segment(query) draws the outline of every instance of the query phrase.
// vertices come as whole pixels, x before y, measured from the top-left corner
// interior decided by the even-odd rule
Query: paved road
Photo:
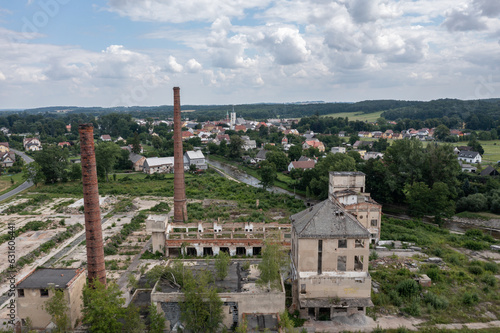
[[[22,184],[16,188],[0,196],[0,202],[9,198],[29,188],[34,185],[31,181],[27,181]],[[13,149],[10,150],[14,152],[14,153],[22,157],[27,164],[28,164],[34,161],[31,157],[20,151]]]

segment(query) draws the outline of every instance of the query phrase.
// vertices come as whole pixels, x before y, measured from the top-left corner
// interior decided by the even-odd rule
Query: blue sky
[[[172,104],[172,86],[180,86],[182,104],[235,104],[265,102],[292,102],[312,100],[337,101],[357,101],[371,99],[386,99],[427,100],[441,98],[474,99],[500,97],[500,0],[182,0],[104,0],[96,1],[58,0],[0,0],[0,109],[61,105],[98,106],[123,106]]]

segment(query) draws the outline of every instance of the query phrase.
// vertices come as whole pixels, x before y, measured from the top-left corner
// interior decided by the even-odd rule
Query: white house
[[[481,163],[482,159],[480,154],[478,152],[470,151],[461,151],[458,156],[458,159],[463,161],[467,163]]]
[[[187,151],[184,156],[187,159],[189,167],[190,166],[195,164],[197,169],[206,170],[208,167],[206,163],[205,157],[202,152],[198,150],[199,151]]]

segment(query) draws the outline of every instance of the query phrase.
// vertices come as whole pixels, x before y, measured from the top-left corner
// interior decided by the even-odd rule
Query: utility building
[[[371,278],[368,271],[370,233],[367,228],[345,209],[334,197],[330,191],[330,198],[291,217],[292,227],[292,246],[291,250],[292,266],[292,282],[293,304],[301,313],[303,317],[310,316],[320,319],[328,320],[335,316],[359,313],[365,313],[367,307],[373,306],[370,298],[371,294]],[[364,191],[364,174],[363,180],[344,177],[339,181],[333,183],[340,185],[341,191],[351,188]],[[332,179],[330,177],[330,189],[332,189]]]

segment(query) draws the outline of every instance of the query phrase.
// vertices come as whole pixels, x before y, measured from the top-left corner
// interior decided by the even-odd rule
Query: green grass
[[[481,164],[491,163],[495,163],[500,160],[500,140],[493,140],[491,141],[479,141],[479,142],[482,146],[485,152],[484,153],[482,157],[483,163]]]
[[[10,191],[16,188],[24,182],[22,173],[18,173],[16,174],[8,175],[4,175],[0,176],[0,195],[1,195]],[[12,186],[11,181],[11,177],[14,181],[14,183]]]
[[[355,112],[339,113],[335,113],[321,116],[324,117],[335,117],[333,118],[342,117],[348,117],[350,121],[354,121],[358,120],[362,121],[375,122],[381,115],[383,111],[378,111],[380,112],[368,113],[367,114],[360,112]]]

